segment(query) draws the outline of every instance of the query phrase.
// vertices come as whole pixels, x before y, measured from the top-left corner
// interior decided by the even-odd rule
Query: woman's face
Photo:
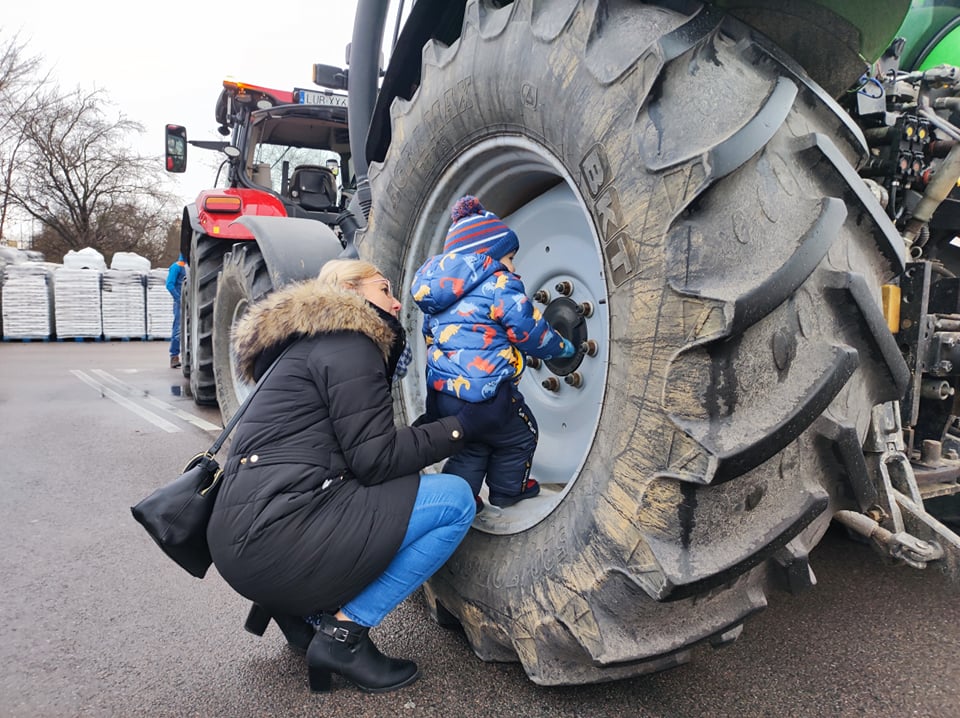
[[[401,307],[400,302],[393,296],[390,281],[381,275],[378,274],[368,279],[362,280],[358,283],[358,288],[361,295],[370,302],[396,317]]]

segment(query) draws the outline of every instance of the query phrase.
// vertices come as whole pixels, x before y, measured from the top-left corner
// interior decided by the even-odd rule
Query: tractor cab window
[[[252,182],[282,194],[289,194],[293,187],[292,182],[297,169],[314,168],[328,179],[323,180],[333,186],[334,205],[339,197],[339,183],[337,179],[339,172],[335,173],[330,169],[334,164],[339,167],[340,155],[329,150],[314,149],[267,144],[258,144],[255,150],[250,168],[250,178]]]

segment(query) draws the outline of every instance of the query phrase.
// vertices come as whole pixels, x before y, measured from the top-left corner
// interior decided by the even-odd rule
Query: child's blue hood
[[[505,269],[501,263],[484,254],[465,254],[449,253],[432,257],[415,273],[411,286],[411,294],[422,311],[428,314],[437,314],[447,309],[460,300],[463,296],[490,279],[495,272]]]

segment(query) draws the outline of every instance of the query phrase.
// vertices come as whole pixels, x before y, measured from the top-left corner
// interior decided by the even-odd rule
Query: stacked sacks
[[[101,270],[93,267],[79,268],[60,266],[53,273],[56,336],[60,339],[100,338],[102,334],[101,313]]]
[[[78,338],[100,338],[102,334],[100,297],[100,281],[102,272],[107,268],[103,255],[95,249],[88,247],[77,251],[71,250],[63,257],[63,264],[54,271],[54,296],[55,334],[60,339]]]
[[[146,338],[146,276],[150,269],[150,262],[146,258],[131,252],[116,252],[112,258],[110,268],[103,273],[101,289],[104,338],[111,339]]]
[[[149,339],[171,339],[173,315],[173,299],[166,287],[167,269],[154,268],[147,275],[146,300],[146,334]]]
[[[103,324],[103,334],[106,339],[146,338],[146,311],[145,278],[144,273],[137,271],[109,269],[103,272],[101,286],[101,300]]]
[[[5,264],[0,272],[2,285],[2,323],[4,339],[50,339],[53,333],[54,321],[52,308],[54,303],[52,272],[48,263],[24,262]]]

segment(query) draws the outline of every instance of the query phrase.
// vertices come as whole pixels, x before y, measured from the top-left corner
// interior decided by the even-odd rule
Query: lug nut
[[[573,292],[573,286],[572,282],[564,280],[556,284],[555,289],[557,292],[564,296],[570,296]]]
[[[540,359],[536,357],[529,356],[527,359],[527,364],[533,369],[538,369],[541,367],[542,363]]]
[[[541,289],[536,292],[533,296],[533,300],[539,303],[544,304],[548,304],[550,300],[550,295],[547,290]]]
[[[554,392],[559,391],[560,387],[560,381],[555,377],[549,377],[541,382],[541,386],[545,389],[549,391]]]
[[[593,312],[593,305],[589,302],[583,302],[578,305],[576,310],[578,314],[588,318],[592,316]]]
[[[582,379],[581,375],[577,372],[573,372],[564,377],[564,382],[571,386],[578,388],[582,386]]]
[[[598,352],[598,343],[594,340],[588,340],[581,343],[580,347],[580,351],[587,355],[591,357],[595,357]]]

